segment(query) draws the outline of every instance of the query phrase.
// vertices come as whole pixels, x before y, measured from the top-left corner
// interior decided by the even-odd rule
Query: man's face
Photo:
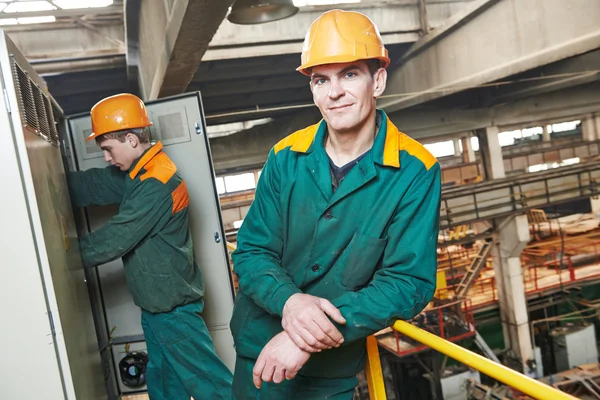
[[[360,128],[373,113],[376,106],[376,99],[384,92],[387,75],[385,69],[379,69],[374,76],[370,73],[366,61],[357,61],[359,62],[330,64],[313,67],[311,73],[311,87],[314,102],[319,109],[329,127],[338,133],[353,132]]]
[[[127,135],[125,142],[121,142],[116,139],[107,139],[100,143],[99,147],[103,150],[105,162],[118,167],[122,171],[127,171],[135,160],[139,157],[139,153],[136,149],[136,146],[132,144],[134,140]]]

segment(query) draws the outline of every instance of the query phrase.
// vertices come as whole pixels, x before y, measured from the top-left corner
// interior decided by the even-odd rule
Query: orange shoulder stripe
[[[400,132],[399,140],[400,142],[400,150],[404,150],[408,152],[411,156],[415,157],[421,161],[424,165],[427,171],[438,161],[422,144],[405,134]]]
[[[172,193],[173,206],[172,207],[172,215],[188,207],[189,203],[189,197],[187,189],[185,182],[183,181]]]
[[[141,182],[149,178],[154,178],[158,180],[164,184],[166,184],[177,171],[177,167],[165,153],[160,153],[147,163],[144,167],[146,171],[140,178]]]
[[[317,123],[306,128],[295,132],[280,141],[275,145],[273,149],[275,154],[284,149],[290,147],[292,151],[301,152],[306,152],[309,148],[313,141],[320,124],[321,123]]]

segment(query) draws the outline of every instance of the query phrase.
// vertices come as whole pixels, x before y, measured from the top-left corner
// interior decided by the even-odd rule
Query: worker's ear
[[[378,69],[373,76],[373,94],[375,98],[380,97],[384,92],[386,88],[387,78],[387,71],[383,68]]]
[[[139,144],[139,139],[136,134],[129,132],[126,136],[126,141],[132,148],[136,148]]]

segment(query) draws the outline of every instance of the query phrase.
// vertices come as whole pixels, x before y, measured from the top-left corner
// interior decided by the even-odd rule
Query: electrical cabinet
[[[233,307],[233,291],[227,251],[213,171],[200,94],[192,93],[145,103],[152,123],[150,130],[152,140],[160,140],[165,151],[174,162],[186,183],[190,197],[189,212],[196,262],[201,268],[205,285],[205,308],[204,317],[219,356],[232,371],[235,361],[232,335],[228,327]],[[112,346],[144,342],[140,320],[140,309],[134,305],[126,285],[122,261],[119,259],[96,268],[98,290],[102,295],[102,313],[106,330],[103,340],[109,340]],[[107,166],[102,152],[94,141],[84,140],[91,132],[91,118],[86,114],[69,118],[71,136],[69,144],[70,168],[80,170]],[[88,207],[87,220],[91,230],[100,227],[117,212],[116,207]],[[145,387],[124,387],[121,377],[117,376],[119,388],[124,393],[139,391]],[[115,372],[123,356],[113,352],[113,363]]]
[[[59,139],[67,133],[62,111],[49,94],[46,86],[4,32],[0,30],[0,65],[2,93],[0,97],[0,147],[2,194],[2,221],[0,225],[0,247],[2,275],[0,282],[0,314],[2,318],[0,345],[3,360],[0,364],[0,399],[107,399],[107,393],[87,284],[88,276],[81,263],[75,221],[70,202]]]
[[[92,269],[82,267],[77,237],[101,226],[117,212],[117,207],[91,207],[81,210],[72,208],[66,182],[66,172],[106,166],[102,153],[93,141],[84,140],[91,132],[90,114],[65,117],[40,78],[6,35],[0,30],[0,66],[3,94],[0,98],[0,155],[4,165],[1,171],[3,190],[2,208],[4,217],[0,229],[0,246],[3,277],[0,281],[0,313],[4,317],[0,343],[5,361],[0,364],[0,399],[72,399],[89,400],[118,398],[122,394],[145,391],[144,380],[135,378],[137,362],[143,362],[146,349],[141,324],[141,310],[134,305],[125,282],[123,265],[120,259]],[[196,261],[202,271],[205,287],[205,320],[220,357],[232,371],[236,357],[229,327],[234,295],[226,245],[200,94],[191,93],[146,103],[153,125],[150,129],[152,140],[160,140],[186,182],[190,198],[189,213]],[[128,373],[135,379],[124,379]]]

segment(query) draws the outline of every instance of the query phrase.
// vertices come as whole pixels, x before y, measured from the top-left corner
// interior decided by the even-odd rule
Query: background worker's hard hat
[[[360,60],[375,59],[380,60],[382,68],[387,68],[390,63],[387,50],[384,45],[380,34],[374,23],[365,15],[357,12],[337,10],[331,10],[321,15],[310,27],[304,42],[301,59],[302,65],[296,69],[306,75],[311,75],[307,70],[315,66],[327,64],[351,62]]]
[[[108,133],[125,130],[148,127],[152,125],[148,116],[146,108],[141,99],[134,95],[133,94],[119,94],[105,98],[94,105],[91,110],[92,133],[86,140],[91,140]]]

